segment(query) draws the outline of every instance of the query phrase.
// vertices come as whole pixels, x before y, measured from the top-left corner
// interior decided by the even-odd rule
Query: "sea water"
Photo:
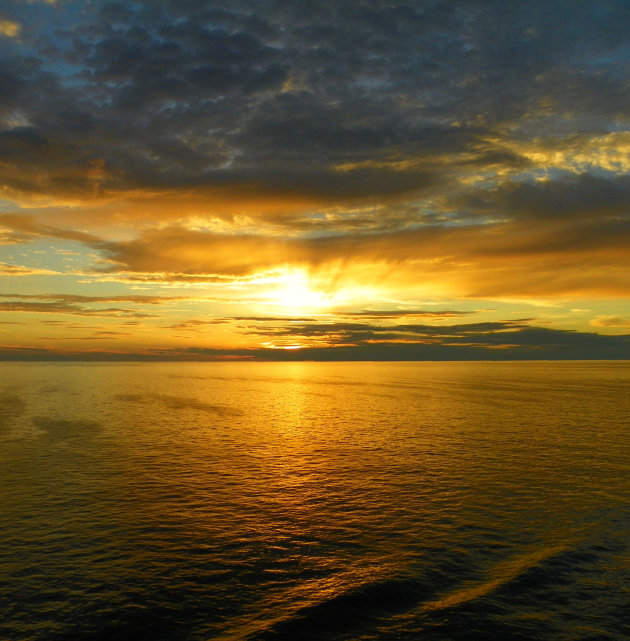
[[[630,636],[630,362],[422,363],[178,363],[138,364],[13,363],[0,366],[0,638],[13,641],[308,640],[626,640]]]

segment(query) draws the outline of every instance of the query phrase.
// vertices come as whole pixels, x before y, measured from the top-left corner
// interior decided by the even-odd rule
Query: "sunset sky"
[[[132,2],[53,0],[3,0],[0,15],[0,358],[343,359],[630,358],[630,2],[618,1],[415,0],[308,0],[151,0]]]

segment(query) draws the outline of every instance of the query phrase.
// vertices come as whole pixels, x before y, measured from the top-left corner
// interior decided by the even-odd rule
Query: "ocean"
[[[620,641],[630,639],[630,361],[599,362],[243,363],[8,363],[0,366],[0,638],[10,641],[114,641],[489,640]]]

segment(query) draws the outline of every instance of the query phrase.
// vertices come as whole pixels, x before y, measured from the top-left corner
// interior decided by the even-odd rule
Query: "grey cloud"
[[[15,171],[2,170],[2,180],[17,191],[93,195],[95,185],[89,171],[90,159],[104,159],[108,170],[98,187],[111,192],[140,187],[242,184],[253,181],[270,189],[310,189],[325,196],[351,198],[408,192],[447,180],[448,176],[427,169],[378,175],[370,172],[337,174],[329,166],[385,156],[395,150],[404,157],[471,152],[479,165],[519,162],[518,157],[488,156],[474,144],[504,123],[524,118],[545,98],[555,101],[561,114],[573,114],[572,127],[590,129],[592,121],[623,112],[630,96],[627,84],[618,82],[628,64],[622,49],[630,20],[625,2],[616,1],[578,5],[566,0],[552,3],[482,2],[386,2],[377,0],[349,3],[224,2],[95,3],[80,15],[60,2],[55,18],[50,7],[37,9],[43,20],[31,20],[25,5],[10,3],[9,12],[26,25],[23,44],[5,44],[0,84],[7,101],[1,113],[7,120],[18,110],[30,124],[26,128],[13,126],[0,133],[0,153],[14,162]],[[66,16],[68,25],[53,33],[40,26]]]
[[[345,354],[363,354],[363,358],[386,359],[463,358],[498,358],[628,358],[630,354],[630,335],[620,336],[605,336],[583,332],[543,328],[532,326],[529,319],[452,325],[448,326],[420,325],[392,325],[386,326],[364,323],[326,323],[289,324],[279,327],[266,326],[245,328],[246,333],[274,338],[316,339]],[[310,348],[313,355],[318,353],[317,348]],[[334,348],[341,343],[344,347]]]
[[[186,360],[195,361],[218,360],[259,360],[282,361],[300,360],[343,361],[388,360],[392,361],[417,360],[507,360],[586,359],[630,359],[630,335],[610,336],[579,332],[542,328],[506,321],[494,323],[464,325],[448,328],[436,328],[428,341],[418,340],[402,343],[393,342],[401,337],[393,329],[373,332],[374,326],[355,326],[352,330],[357,343],[339,346],[303,348],[298,350],[270,349],[241,349],[231,350],[196,347],[137,350],[132,353],[123,352],[67,350],[45,348],[0,346],[0,356],[6,360],[72,360],[119,361],[126,360],[151,361]],[[130,395],[127,400],[134,402],[149,402],[149,397]],[[183,406],[184,402],[173,398],[171,403]],[[379,343],[360,343],[379,338]],[[193,407],[202,410],[211,408]]]
[[[293,323],[278,327],[254,327],[245,332],[259,335],[317,337],[329,338],[332,345],[340,342],[358,344],[376,340],[414,340],[418,342],[425,342],[429,340],[440,342],[469,342],[474,339],[483,338],[483,342],[489,344],[506,342],[506,331],[524,330],[528,325],[522,321],[501,321],[443,326],[415,324],[404,324],[383,326],[370,323],[307,323],[301,324]]]
[[[612,217],[630,220],[630,177],[625,175],[614,179],[606,179],[584,174],[571,177],[534,183],[526,182],[506,182],[491,190],[476,189],[460,194],[452,199],[453,206],[484,214],[495,212],[515,219],[544,220],[566,220],[575,223],[591,220],[604,220]]]

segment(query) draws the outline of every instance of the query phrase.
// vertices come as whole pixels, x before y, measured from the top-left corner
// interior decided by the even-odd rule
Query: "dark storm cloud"
[[[0,71],[1,117],[5,123],[0,135],[0,181],[13,192],[84,199],[128,190],[252,184],[259,190],[283,193],[310,193],[323,198],[360,198],[416,192],[446,183],[461,166],[461,153],[481,170],[487,166],[526,167],[524,158],[486,141],[505,124],[524,121],[546,100],[577,131],[591,131],[602,120],[625,113],[630,96],[624,50],[630,15],[627,3],[618,1],[592,3],[488,1],[358,2],[214,2],[59,3],[53,6],[9,2],[4,13],[21,26],[20,38],[3,38]],[[404,171],[365,166],[340,172],[335,167],[391,158],[415,160]],[[553,127],[553,119],[538,124]]]

